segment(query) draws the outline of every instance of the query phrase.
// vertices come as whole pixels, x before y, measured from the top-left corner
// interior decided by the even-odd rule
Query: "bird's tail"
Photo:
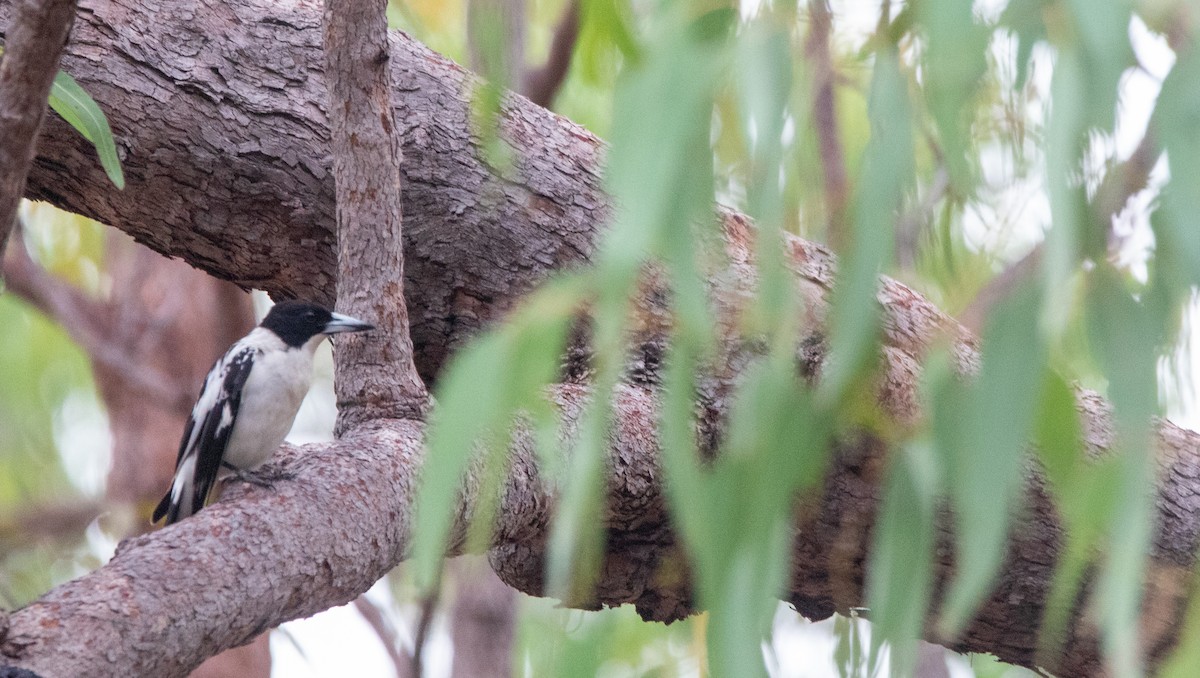
[[[177,470],[171,487],[165,496],[159,502],[152,516],[152,525],[166,517],[164,526],[172,524],[190,516],[203,507],[207,495],[211,487],[197,487],[194,475],[194,458],[186,458]]]
[[[156,524],[165,517],[166,519],[164,526],[173,524],[193,514],[191,509],[193,504],[190,479],[184,483],[183,491],[177,495],[174,486],[159,502],[153,513],[151,523]]]

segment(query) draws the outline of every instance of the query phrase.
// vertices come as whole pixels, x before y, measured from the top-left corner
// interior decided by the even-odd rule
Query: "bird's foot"
[[[257,470],[239,470],[233,474],[232,479],[269,489],[273,488],[275,483],[281,481],[291,480],[296,477],[296,473],[277,467],[267,467]]]

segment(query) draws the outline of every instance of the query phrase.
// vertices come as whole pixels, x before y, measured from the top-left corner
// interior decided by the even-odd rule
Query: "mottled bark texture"
[[[329,83],[329,117],[337,209],[338,272],[337,309],[373,323],[377,328],[368,335],[342,335],[336,342],[338,434],[359,423],[378,418],[424,418],[430,400],[415,367],[407,310],[404,299],[401,186],[402,155],[395,129],[388,65],[390,59],[384,3],[373,0],[326,0],[324,14],[325,60]]]
[[[165,253],[177,255],[218,276],[286,295],[334,299],[334,190],[328,170],[319,11],[305,3],[178,1],[163,9],[133,0],[87,1],[67,66],[110,112],[126,162],[128,188],[117,195],[73,134],[51,133],[31,176],[31,193],[115,224]],[[417,424],[394,421],[360,425],[338,443],[285,451],[280,457],[298,476],[270,492],[243,486],[193,519],[128,543],[111,563],[15,613],[0,649],[6,658],[52,676],[179,675],[206,657],[276,624],[351,600],[403,557],[408,542],[411,493],[423,434]],[[503,132],[516,148],[516,166],[504,174],[482,164],[468,125],[465,71],[398,34],[392,34],[390,63],[403,160],[407,295],[417,366],[425,376],[435,375],[450,349],[505,310],[553,269],[585,262],[608,210],[599,182],[602,145],[579,127],[514,97],[504,110]],[[609,552],[592,605],[631,603],[647,618],[670,620],[693,610],[685,568],[666,519],[656,455],[656,400],[652,390],[629,385],[617,395],[608,507]],[[791,586],[784,596],[811,619],[861,605],[866,555],[887,449],[866,435],[842,439],[823,492],[799,510]],[[963,637],[946,643],[955,649],[992,652],[1005,660],[1030,666],[1060,537],[1057,516],[1033,474],[998,584]],[[1159,429],[1159,526],[1147,579],[1143,629],[1152,660],[1171,647],[1189,590],[1200,525],[1198,436],[1163,422]],[[878,403],[902,425],[917,418],[919,359],[933,342],[950,341],[961,370],[970,372],[977,357],[969,335],[909,288],[885,279],[879,297],[886,318]],[[556,489],[541,482],[527,443],[517,447],[489,560],[504,581],[537,595],[541,589],[541,556]],[[835,263],[827,251],[811,243],[788,238],[788,250],[811,333],[798,355],[805,370],[819,371],[825,350],[821,328]],[[750,227],[740,215],[722,211],[730,269],[711,280],[725,319],[755,287]],[[705,439],[717,439],[731,381],[754,352],[734,341],[726,352],[725,369],[702,387]],[[1099,675],[1095,633],[1079,600],[1059,675]],[[634,381],[652,386],[667,314],[651,297],[641,307],[646,326]],[[1086,396],[1080,403],[1091,445],[1099,452],[1113,443],[1103,402]],[[555,391],[566,420],[573,421],[587,393],[583,386],[563,385]],[[939,583],[953,567],[950,535],[944,531],[937,557]],[[12,12],[0,4],[0,24]]]
[[[4,53],[0,57],[0,255],[3,254],[16,217],[18,205],[25,192],[26,177],[35,154],[37,138],[46,111],[49,94],[74,19],[76,8],[75,0],[16,0],[5,17]]]

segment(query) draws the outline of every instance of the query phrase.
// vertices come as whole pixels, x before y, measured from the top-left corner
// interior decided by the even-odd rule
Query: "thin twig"
[[[969,305],[960,315],[960,323],[965,327],[978,336],[981,332],[985,320],[998,303],[1009,296],[1020,284],[1034,275],[1040,269],[1044,245],[1038,244],[1027,254],[990,280],[976,295]]]
[[[1130,198],[1148,186],[1149,176],[1160,154],[1149,128],[1130,158],[1111,169],[1098,189],[1093,204],[1096,218],[1109,224],[1110,248],[1114,247],[1113,240],[1117,237],[1112,233],[1111,222],[1124,207]],[[1039,244],[1021,259],[1012,264],[984,286],[960,316],[960,321],[965,327],[978,334],[991,310],[1023,282],[1033,276],[1040,267],[1044,248],[1043,244]]]
[[[538,105],[549,108],[567,76],[579,31],[580,15],[580,0],[572,0],[557,24],[546,61],[541,68],[528,70],[524,78],[522,89],[525,96]]]
[[[65,540],[78,538],[87,526],[109,507],[99,501],[72,501],[49,502],[22,507],[0,518],[0,542],[23,542],[39,540]]]
[[[949,186],[949,178],[945,168],[939,166],[930,181],[919,204],[908,211],[898,220],[896,230],[896,252],[897,262],[902,268],[911,269],[915,267],[919,236],[923,225],[932,218],[935,209],[944,197]]]
[[[379,638],[392,662],[397,678],[405,678],[410,675],[416,678],[419,674],[409,674],[412,667],[411,657],[402,650],[399,637],[394,627],[388,620],[380,607],[370,600],[364,594],[355,599],[353,603],[356,609]]]
[[[432,589],[430,593],[421,600],[421,611],[414,638],[414,646],[411,659],[411,677],[416,678],[421,678],[423,674],[423,666],[424,648],[432,627],[433,618],[440,600],[440,586]]]
[[[814,121],[819,143],[819,151],[824,181],[826,207],[828,215],[828,242],[837,252],[846,245],[845,216],[848,194],[848,183],[836,109],[835,92],[836,75],[832,62],[830,35],[832,27],[832,15],[826,0],[809,0],[810,29],[805,47],[805,53],[812,71],[812,104]]]
[[[1098,188],[1093,202],[1096,218],[1107,223],[1109,230],[1109,250],[1119,249],[1118,237],[1112,229],[1112,221],[1124,208],[1130,198],[1148,187],[1151,173],[1161,153],[1153,137],[1151,129],[1147,129],[1141,141],[1127,160],[1111,168]]]

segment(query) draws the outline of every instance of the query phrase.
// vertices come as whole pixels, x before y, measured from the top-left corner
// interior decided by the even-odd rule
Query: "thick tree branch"
[[[409,545],[412,503],[423,443],[423,425],[406,420],[364,423],[335,443],[283,449],[277,458],[298,476],[295,481],[280,481],[269,491],[245,483],[230,486],[224,497],[191,520],[125,541],[107,566],[58,588],[12,615],[8,634],[0,640],[0,659],[34,670],[43,677],[181,676],[218,651],[248,642],[265,629],[353,600],[401,561]],[[526,543],[544,536],[554,492],[537,477],[532,439],[524,436],[513,448],[515,474],[507,485],[496,528],[496,543]],[[617,413],[631,423],[614,440],[614,456],[646,472],[651,461],[640,432],[653,425],[649,395],[627,388],[617,397]],[[577,420],[588,395],[583,387],[561,387],[556,398],[568,422]],[[466,531],[460,521],[452,550],[461,550]],[[474,481],[469,481],[463,495],[475,496]]]
[[[195,519],[126,542],[108,566],[58,588],[10,617],[11,631],[0,642],[2,656],[45,676],[183,675],[206,656],[246,641],[274,625],[352,600],[402,559],[409,542],[413,491],[422,448],[421,425],[396,420],[362,425],[337,443],[285,449],[281,462],[298,475],[270,491],[240,484]],[[684,564],[666,520],[654,431],[658,411],[654,396],[637,388],[621,388],[615,401],[617,426],[611,438],[613,475],[604,523],[610,534],[610,551],[598,587],[594,605],[634,604],[646,618],[672,620],[693,611],[688,583],[677,575]],[[819,618],[862,605],[863,557],[880,492],[878,477],[888,451],[877,440],[865,439],[842,444],[820,501],[797,526],[793,576],[787,597],[806,617]],[[1059,536],[1053,508],[1035,480],[1015,532],[1007,566],[993,594],[965,635],[948,645],[962,651],[992,651],[1004,660],[1030,665]],[[1164,424],[1160,430],[1162,465],[1159,505],[1168,505],[1151,562],[1145,623],[1152,650],[1170,648],[1186,601],[1200,522],[1189,508],[1193,481],[1200,473],[1197,435]],[[513,465],[498,518],[491,560],[504,581],[540,595],[542,551],[557,490],[539,480],[531,438],[521,436],[512,451]],[[1099,669],[1096,639],[1086,619],[1076,620],[1059,675],[1095,675]],[[1081,405],[1091,446],[1102,450],[1113,442],[1103,402],[1086,397]],[[887,352],[888,370],[881,389],[912,389],[913,359],[895,350]],[[555,396],[569,428],[588,399],[585,387],[562,386]],[[936,558],[939,582],[953,569],[949,548]],[[459,521],[452,553],[465,543],[465,526]],[[463,496],[475,496],[471,478]],[[952,539],[943,525],[942,542]]]
[[[347,336],[337,342],[338,433],[364,421],[381,418],[424,418],[430,400],[414,365],[407,310],[404,298],[401,187],[401,152],[395,130],[388,65],[389,59],[385,5],[371,0],[326,0],[324,13],[325,59],[329,82],[330,122],[337,201],[338,275],[337,308],[373,321],[377,329],[371,337]]]
[[[127,190],[118,198],[80,140],[65,132],[48,135],[30,181],[31,192],[123,228],[165,253],[179,255],[219,276],[287,295],[334,299],[334,193],[326,158],[327,130],[317,103],[324,101],[318,16],[306,4],[181,0],[162,13],[130,0],[108,0],[83,13],[68,67],[109,111],[126,158]],[[133,542],[105,568],[56,590],[15,615],[2,652],[53,675],[109,675],[108,671],[177,673],[215,651],[253,637],[251,632],[352,599],[400,559],[407,543],[408,509],[421,432],[415,424],[398,422],[359,431],[337,444],[288,457],[300,476],[273,494],[243,488],[190,521]],[[585,262],[609,208],[599,185],[602,145],[580,128],[514,97],[504,111],[503,132],[519,150],[515,171],[502,175],[481,162],[468,125],[466,72],[400,35],[392,35],[391,62],[405,178],[406,285],[417,365],[427,377],[435,375],[449,349],[503,312],[552,269]],[[609,553],[594,604],[634,603],[646,618],[674,619],[692,608],[684,571],[658,491],[653,396],[633,388],[621,391],[608,512]],[[812,619],[862,605],[863,566],[887,451],[880,441],[865,437],[841,442],[823,495],[801,514],[789,600]],[[1154,656],[1169,649],[1188,595],[1200,527],[1198,436],[1164,423],[1160,429],[1159,531],[1149,573],[1144,621]],[[998,586],[955,649],[991,652],[1029,666],[1060,537],[1055,513],[1034,475]],[[885,368],[879,384],[879,403],[901,424],[916,419],[919,360],[928,346],[950,337],[961,368],[968,371],[976,357],[968,335],[918,294],[887,280],[879,293],[885,314]],[[503,579],[535,594],[540,591],[542,543],[555,494],[538,486],[531,454],[518,448],[490,560]],[[824,299],[833,278],[833,258],[818,245],[790,238],[787,245],[812,332],[799,357],[807,367],[820,369]],[[754,290],[750,227],[742,216],[723,211],[731,270],[714,281],[716,296],[733,304]],[[1094,631],[1078,604],[1060,675],[1094,675],[1098,665]],[[1085,398],[1082,412],[1096,450],[1111,444],[1102,403]],[[568,421],[583,394],[564,385],[558,395]],[[735,349],[728,353],[729,380],[754,352]],[[939,550],[939,582],[950,572],[952,549]],[[668,315],[644,301],[651,325]],[[111,657],[90,652],[89,647],[117,648]]]
[[[0,256],[4,252],[10,232],[14,225],[20,200],[24,197],[26,178],[35,153],[37,138],[47,106],[49,95],[74,18],[76,9],[75,0],[16,0],[8,19],[9,26],[5,35],[4,52],[0,60]]]
[[[169,6],[126,0],[85,0],[63,65],[99,103],[109,117],[124,164],[127,189],[114,193],[89,144],[62,122],[50,117],[30,179],[29,195],[119,227],[163,254],[181,257],[218,277],[285,298],[305,297],[333,305],[336,291],[335,189],[332,175],[319,11],[300,0],[269,1],[173,0]],[[457,343],[500,316],[553,269],[585,262],[609,207],[600,179],[601,142],[582,128],[516,97],[509,100],[502,121],[505,134],[521,152],[513,169],[503,174],[487,165],[474,145],[468,97],[470,73],[400,33],[391,33],[390,73],[395,90],[395,118],[404,156],[405,284],[417,368],[429,379]],[[11,5],[0,2],[0,27],[11,21]]]

